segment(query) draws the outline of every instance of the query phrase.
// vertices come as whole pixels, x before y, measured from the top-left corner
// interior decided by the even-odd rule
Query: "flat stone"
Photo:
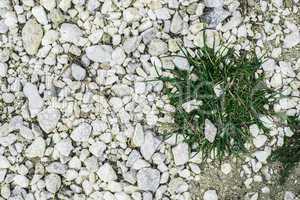
[[[231,165],[228,163],[223,163],[221,166],[221,171],[226,175],[230,173],[232,169]]]
[[[179,56],[175,56],[173,59],[173,62],[176,67],[181,70],[188,70],[190,69],[190,65],[187,59],[183,57]]]
[[[59,175],[55,174],[50,174],[45,177],[45,185],[47,190],[52,193],[56,193],[59,189],[61,185],[61,179]]]
[[[181,32],[183,27],[183,21],[179,13],[177,12],[176,12],[173,17],[171,22],[170,31],[175,34],[177,34]]]
[[[135,22],[140,20],[141,16],[139,13],[138,9],[133,7],[132,7],[125,9],[123,12],[123,19],[128,23],[130,23]]]
[[[123,47],[124,51],[128,54],[135,51],[139,44],[141,40],[141,37],[135,36],[128,38],[124,41]]]
[[[104,63],[109,64],[111,62],[112,58],[112,52],[113,50],[111,46],[107,45],[94,45],[96,46],[91,46],[86,48],[86,54],[89,59],[95,62]]]
[[[269,156],[270,156],[270,152],[265,150],[263,151],[256,151],[254,154],[258,161],[262,162],[266,162]]]
[[[61,115],[58,109],[52,107],[48,107],[48,108],[39,113],[37,117],[38,121],[39,124],[42,129],[47,133],[49,133],[53,131],[56,127],[59,120],[61,116]]]
[[[157,189],[159,185],[160,179],[160,173],[158,170],[150,168],[144,168],[140,170],[139,170],[137,174],[137,183],[138,187],[140,190],[149,191],[155,192]]]
[[[178,165],[183,165],[189,161],[189,148],[187,144],[185,143],[181,143],[179,144],[173,148],[172,149],[173,156],[175,164]]]
[[[105,143],[101,142],[102,141],[98,141],[93,143],[92,144],[89,148],[89,150],[94,156],[98,157],[102,157],[105,150],[106,150],[106,146]]]
[[[150,160],[152,156],[155,152],[159,145],[160,145],[161,141],[155,137],[153,135],[151,132],[146,132],[145,135],[144,143],[141,146],[140,151],[142,155],[146,160]]]
[[[36,6],[32,8],[32,13],[33,15],[39,23],[43,25],[47,25],[48,23],[47,15],[43,7],[41,6]]]
[[[287,35],[286,36],[283,43],[283,47],[286,48],[290,48],[294,47],[300,43],[300,33],[299,31],[295,31]]]
[[[0,169],[6,169],[10,167],[11,166],[9,161],[8,160],[5,156],[0,156]]]
[[[29,184],[29,180],[26,176],[22,175],[18,175],[14,176],[13,180],[14,184],[22,188],[27,188]]]
[[[91,133],[92,129],[91,125],[88,124],[84,122],[82,123],[72,131],[71,136],[69,137],[73,138],[71,139],[77,142],[86,142],[88,140]]]
[[[115,95],[121,97],[130,95],[132,90],[130,87],[124,84],[115,84],[117,85],[113,85],[111,88],[111,89]]]
[[[123,49],[119,47],[117,47],[112,53],[112,64],[122,65],[125,59],[126,59],[126,55]]]
[[[26,83],[24,86],[23,90],[24,96],[28,98],[29,103],[28,105],[31,116],[33,117],[35,116],[41,111],[44,104],[44,102],[40,95],[39,94],[38,90],[36,85],[34,85],[31,83]]]
[[[25,152],[25,156],[29,158],[40,157],[40,158],[44,156],[44,153],[46,148],[46,144],[43,138],[41,137],[37,137],[32,143],[26,150]]]
[[[253,143],[256,148],[260,148],[260,147],[264,146],[264,145],[266,142],[268,138],[266,137],[268,136],[263,135],[259,135],[257,136],[253,139]]]
[[[68,138],[66,139],[64,139],[60,141],[55,145],[55,149],[62,155],[65,156],[69,156],[69,155],[74,148],[72,145],[72,141]]]
[[[168,191],[172,194],[180,194],[184,192],[188,191],[189,186],[188,185],[182,178],[178,177],[178,178],[171,179],[170,183],[169,184]]]
[[[213,143],[215,139],[217,133],[217,129],[213,123],[208,119],[205,119],[205,126],[204,130],[205,138],[211,143]]]
[[[204,0],[205,6],[208,7],[213,8],[218,7],[222,7],[224,4],[224,0]]]
[[[140,147],[144,142],[145,137],[144,134],[143,128],[140,123],[138,123],[135,128],[135,129],[132,140],[133,144],[137,147]]]
[[[32,19],[28,20],[22,30],[22,35],[23,45],[26,52],[30,55],[35,55],[37,52],[39,48],[43,35],[43,31],[42,26],[35,20]]]

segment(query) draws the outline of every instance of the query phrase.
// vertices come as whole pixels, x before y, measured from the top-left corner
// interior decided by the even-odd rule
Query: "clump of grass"
[[[291,137],[286,137],[285,140],[284,145],[273,152],[271,158],[272,161],[279,161],[281,164],[282,169],[280,171],[280,178],[279,180],[281,184],[285,183],[286,180],[291,172],[297,165],[300,161],[300,120],[298,117],[294,116],[290,116],[288,117],[287,118],[287,123],[288,127],[290,127],[294,133],[295,134]]]
[[[193,56],[187,49],[182,49],[184,56],[188,61],[191,67],[190,70],[181,70],[177,68],[170,70],[171,76],[160,76],[158,79],[164,82],[166,86],[164,91],[170,100],[170,104],[175,107],[173,131],[165,134],[169,136],[175,133],[182,136],[185,142],[189,144],[194,150],[201,152],[204,159],[211,155],[221,160],[228,155],[237,155],[242,152],[246,151],[245,144],[250,138],[249,129],[249,125],[256,124],[263,127],[259,119],[260,115],[271,115],[273,91],[265,86],[264,81],[264,74],[259,71],[263,59],[257,57],[254,51],[239,54],[232,48],[222,45],[209,47],[204,38],[204,46],[195,49]],[[204,131],[204,125],[207,118],[217,127],[217,135],[212,143],[205,138]],[[188,113],[183,109],[182,104],[192,100],[202,101],[202,104],[196,109]],[[216,87],[220,87],[222,92],[218,96],[216,92]]]

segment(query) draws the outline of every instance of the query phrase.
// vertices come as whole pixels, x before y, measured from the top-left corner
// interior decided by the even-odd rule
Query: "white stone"
[[[142,159],[139,159],[135,162],[134,163],[131,168],[135,170],[139,170],[143,168],[150,167],[151,165],[146,161]]]
[[[0,61],[0,77],[6,77],[8,68],[8,65],[5,63],[1,63]]]
[[[155,152],[159,145],[160,145],[161,141],[155,137],[153,135],[151,132],[146,132],[145,135],[144,143],[141,146],[140,151],[142,155],[146,160],[150,160],[152,156]]]
[[[60,39],[63,41],[72,43],[76,45],[78,45],[81,38],[83,34],[83,31],[75,24],[67,23],[63,23],[60,27]]]
[[[7,32],[9,29],[9,28],[4,22],[4,20],[0,20],[0,33],[2,33],[2,34]]]
[[[16,175],[13,179],[15,185],[16,185],[22,188],[27,188],[29,184],[29,181],[27,177],[23,175]]]
[[[102,141],[99,141],[92,143],[90,147],[89,146],[89,150],[94,156],[98,157],[102,157],[104,152],[106,149],[106,147],[105,143],[101,142]]]
[[[35,55],[37,52],[39,48],[43,35],[43,31],[41,25],[36,22],[36,20],[31,19],[29,20],[28,20],[22,30],[22,35],[23,45],[26,52],[30,55]]]
[[[189,161],[189,149],[188,144],[184,143],[181,143],[176,146],[172,148],[172,150],[174,161],[176,165],[183,165]]]
[[[0,169],[5,169],[10,167],[11,166],[9,161],[8,160],[5,156],[0,156]]]
[[[144,142],[145,137],[142,125],[140,123],[136,123],[138,124],[136,125],[132,140],[133,144],[137,147],[140,147]]]
[[[260,147],[264,146],[264,145],[266,142],[268,138],[266,137],[268,136],[263,135],[259,135],[257,136],[253,139],[253,143],[256,148],[260,148]]]
[[[231,165],[228,163],[223,163],[221,166],[221,171],[226,175],[230,173],[232,169]]]
[[[46,13],[43,7],[41,6],[34,6],[36,7],[32,8],[32,13],[33,15],[39,23],[43,25],[47,25],[48,23],[48,21]]]
[[[113,50],[111,46],[107,45],[94,45],[96,46],[91,46],[86,48],[86,54],[89,59],[95,62],[103,63],[108,64],[111,62],[112,58],[112,52]]]
[[[188,190],[189,186],[182,178],[178,177],[179,178],[175,178],[171,179],[170,183],[169,184],[168,191],[172,194],[180,194],[186,192]]]
[[[205,0],[204,2],[206,7],[213,7],[211,8],[218,7],[222,7],[224,4],[224,0]]]
[[[124,84],[115,84],[117,85],[113,85],[111,88],[111,89],[115,95],[119,96],[120,97],[127,96],[131,94],[131,90],[133,90],[128,86]]]
[[[72,131],[71,136],[69,137],[73,138],[71,139],[77,142],[86,142],[88,140],[92,130],[92,127],[87,123],[84,122],[82,123]]]
[[[205,125],[204,130],[205,138],[211,143],[213,143],[215,139],[217,133],[217,129],[213,123],[208,119],[205,119]]]
[[[201,101],[194,99],[192,100],[191,100],[182,104],[182,108],[188,113],[189,113],[194,110],[197,110],[198,109],[201,104],[202,106],[202,101]]]
[[[126,39],[125,40],[123,44],[123,48],[126,53],[129,54],[135,51],[139,44],[141,40],[141,37],[135,36],[131,37],[130,37]]]
[[[92,43],[93,44],[95,44],[99,42],[102,38],[104,31],[100,29],[99,29],[95,31],[90,34],[88,38]]]
[[[137,174],[137,183],[138,187],[140,190],[149,191],[155,192],[157,189],[159,185],[160,179],[160,173],[158,170],[150,168],[144,168],[140,170],[139,170]]]
[[[45,45],[43,46],[47,45],[52,44],[57,40],[58,40],[59,36],[59,32],[55,30],[48,30],[45,34],[42,40],[42,45]]]
[[[176,12],[173,17],[171,22],[170,31],[175,34],[177,34],[181,32],[183,27],[183,21],[179,13],[177,12]]]
[[[42,109],[44,102],[42,98],[40,96],[37,87],[31,83],[26,83],[24,86],[23,90],[24,96],[28,98],[29,103],[28,107],[31,114],[31,116],[36,116]]]
[[[37,117],[38,122],[41,128],[47,133],[49,133],[53,131],[56,127],[59,120],[61,116],[60,112],[56,108],[50,107],[48,107],[48,108],[39,113]]]
[[[66,12],[70,7],[71,9],[71,0],[61,0],[59,4],[59,8],[62,10]]]
[[[150,55],[155,56],[160,56],[164,54],[168,51],[168,47],[166,43],[159,39],[152,39],[148,47],[148,51]]]
[[[290,62],[280,61],[279,64],[281,73],[285,76],[294,78],[296,75],[292,67]]]
[[[113,168],[112,168],[110,164],[106,163],[105,164],[101,166],[97,172],[97,174],[102,181],[107,182],[113,181],[117,180],[117,176]]]
[[[81,66],[76,64],[72,64],[71,67],[72,76],[75,80],[80,81],[84,80],[86,76],[86,70],[82,67]]]
[[[123,103],[121,98],[113,97],[109,100],[109,103],[112,107],[115,112],[117,112],[122,108],[123,104]]]
[[[117,47],[112,53],[112,60],[111,60],[112,62],[110,63],[118,65],[122,65],[126,57],[126,55],[123,49],[119,47]]]
[[[40,158],[44,156],[45,148],[46,150],[46,145],[45,140],[41,137],[37,137],[32,143],[26,150],[25,153],[26,157],[30,158],[39,157],[40,157]]]
[[[169,11],[170,10],[165,7],[161,8],[160,8],[155,11],[155,16],[156,14],[157,19],[166,20],[171,18]]]
[[[275,73],[272,77],[270,83],[270,85],[274,88],[278,89],[282,87],[282,75],[279,73]]]
[[[144,94],[146,89],[146,85],[145,82],[135,82],[135,93],[140,94]]]
[[[284,200],[297,200],[296,196],[293,192],[289,191],[286,191],[284,195]]]
[[[299,31],[295,31],[287,35],[286,36],[283,43],[283,47],[286,48],[290,48],[294,47],[300,43],[300,33]]]
[[[174,64],[178,69],[183,70],[188,70],[190,69],[190,65],[187,59],[183,57],[179,56],[174,56],[173,61]]]
[[[214,190],[209,190],[205,192],[203,198],[203,200],[218,200],[218,196],[216,191]]]
[[[50,174],[45,177],[45,185],[47,190],[52,193],[56,193],[59,189],[61,185],[61,179],[59,175],[55,174]]]
[[[132,7],[125,9],[123,12],[123,19],[128,23],[133,23],[131,22],[139,21],[141,17],[141,15],[139,13],[138,9],[134,7]]]
[[[46,9],[49,11],[53,10],[55,8],[56,4],[56,0],[40,0],[41,5]]]
[[[239,11],[236,11],[236,13],[235,11],[229,21],[225,24],[223,25],[221,30],[224,32],[226,32],[232,29],[237,27],[242,21],[242,17]]]
[[[256,151],[254,154],[258,161],[262,162],[266,162],[269,156],[270,156],[270,152],[265,150],[263,151]]]
[[[69,155],[74,148],[72,145],[72,141],[68,138],[66,139],[64,139],[60,141],[55,145],[55,149],[62,155],[65,156],[69,156]]]

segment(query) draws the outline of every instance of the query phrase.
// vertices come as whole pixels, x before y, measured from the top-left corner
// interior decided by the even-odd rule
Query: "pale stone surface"
[[[56,109],[51,107],[48,107],[48,108],[39,113],[37,117],[40,127],[47,133],[49,133],[55,129],[59,120],[61,116],[60,111]]]
[[[82,123],[77,127],[73,130],[70,136],[72,139],[73,140],[77,142],[83,142],[87,141],[91,133],[92,129],[92,128],[89,124],[84,122],[85,123]]]
[[[139,170],[137,174],[137,181],[138,187],[140,190],[149,191],[155,192],[157,189],[159,185],[160,179],[160,173],[158,170],[150,168],[146,168]]]
[[[218,200],[218,196],[215,190],[209,190],[205,192],[203,198],[203,200]]]
[[[46,146],[45,140],[41,137],[37,137],[27,149],[26,148],[25,155],[29,158],[40,157],[40,158],[44,156],[44,154]]]
[[[116,173],[110,164],[106,163],[105,164],[101,166],[97,172],[97,174],[101,180],[106,182],[113,181],[117,180],[117,177]]]
[[[205,119],[205,125],[204,130],[205,138],[211,143],[213,143],[217,134],[217,129],[213,123],[208,119]]]
[[[175,146],[172,150],[173,155],[175,164],[178,165],[182,165],[188,162],[189,158],[189,149],[188,144],[184,143],[181,143]]]
[[[112,59],[112,52],[113,50],[111,46],[107,45],[94,45],[96,46],[91,46],[87,48],[86,49],[86,53],[88,58],[93,61],[95,62],[104,63],[110,63]]]
[[[36,22],[36,21],[32,19],[28,21],[27,21],[25,25],[22,30],[22,36],[23,44],[24,48],[29,55],[35,55],[37,52],[39,48],[43,35],[43,31],[41,25]]]
[[[45,182],[46,188],[49,192],[54,193],[56,193],[59,189],[61,185],[61,179],[59,175],[55,174],[50,174],[45,177]]]

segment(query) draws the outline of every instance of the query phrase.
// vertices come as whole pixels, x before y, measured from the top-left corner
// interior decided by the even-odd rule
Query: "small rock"
[[[173,17],[171,22],[170,31],[175,34],[177,34],[181,32],[183,27],[183,21],[181,17],[178,12],[176,12]]]
[[[148,51],[150,55],[155,56],[159,56],[166,53],[168,51],[168,47],[167,43],[166,43],[159,39],[152,39],[148,47]]]
[[[40,96],[37,87],[31,83],[26,83],[24,86],[23,90],[24,96],[28,98],[29,103],[28,107],[32,117],[36,116],[42,109],[44,102],[42,98]]]
[[[252,136],[254,137],[258,136],[258,135],[260,132],[260,130],[257,124],[252,124],[251,126],[250,124],[249,130]]]
[[[226,175],[230,173],[232,169],[231,165],[229,163],[225,163],[221,165],[221,171]]]
[[[103,63],[108,64],[111,62],[112,58],[112,54],[113,50],[111,46],[107,45],[94,45],[96,46],[91,46],[86,48],[86,54],[89,59],[95,62]]]
[[[187,59],[183,57],[179,56],[175,56],[173,59],[173,62],[176,67],[181,70],[188,70],[190,69],[190,65]]]
[[[284,195],[284,200],[297,200],[296,197],[296,196],[293,192],[289,191],[286,191]]]
[[[208,119],[205,119],[205,126],[204,130],[205,138],[211,143],[213,143],[215,139],[217,133],[217,129],[213,123]]]
[[[123,12],[123,19],[128,23],[133,23],[131,22],[139,21],[141,17],[141,15],[139,13],[138,9],[133,7],[132,7],[125,9]]]
[[[112,53],[112,64],[122,65],[126,57],[126,55],[123,49],[119,47],[117,47]]]
[[[260,147],[264,146],[264,145],[268,138],[266,137],[268,136],[263,135],[259,135],[257,136],[253,139],[253,143],[256,148],[260,148]]]
[[[105,150],[106,150],[106,146],[105,143],[101,142],[102,141],[98,141],[93,143],[92,144],[89,148],[89,150],[94,156],[98,157],[102,157]]]
[[[88,139],[91,133],[92,129],[92,127],[88,124],[84,122],[82,123],[72,131],[71,136],[69,137],[73,138],[71,139],[77,142],[86,142]]]
[[[113,168],[107,163],[105,163],[105,164],[101,166],[97,172],[97,174],[102,181],[108,182],[117,180],[117,176]]]
[[[124,84],[115,84],[117,85],[113,85],[111,89],[115,95],[119,96],[120,97],[126,96],[130,95],[131,91],[131,88],[128,86]]]
[[[288,77],[290,77],[294,78],[296,75],[292,67],[290,62],[288,62],[280,61],[279,64],[281,73],[285,76]]]
[[[26,157],[30,158],[39,157],[40,157],[40,158],[44,156],[44,153],[46,148],[46,144],[43,138],[39,137],[38,136],[26,150],[25,153]]]
[[[138,123],[135,128],[135,129],[132,140],[133,144],[137,147],[140,147],[144,142],[145,137],[144,134],[143,128],[140,123]]]
[[[202,106],[202,101],[201,101],[194,99],[193,100],[186,102],[183,104],[182,103],[182,108],[188,113],[189,113],[194,110],[197,110],[198,109],[201,104]]]
[[[182,178],[178,177],[178,178],[171,179],[171,181],[170,181],[168,189],[171,194],[180,194],[187,191],[189,187],[188,185]]]
[[[23,175],[16,175],[13,179],[15,185],[16,185],[22,188],[27,188],[29,184],[29,182],[28,178]]]
[[[5,63],[1,63],[0,61],[0,77],[6,77],[8,68],[8,65]]]
[[[66,139],[64,139],[60,141],[55,145],[55,149],[57,149],[57,150],[61,155],[65,156],[69,156],[69,155],[74,148],[72,145],[72,141],[68,138]]]
[[[46,9],[49,11],[52,11],[56,6],[56,0],[40,0],[41,5]]]
[[[43,35],[43,31],[41,25],[36,22],[35,20],[31,19],[32,20],[28,20],[22,30],[22,36],[23,44],[24,48],[29,55],[35,55],[37,52],[39,48]]]
[[[237,12],[234,12],[231,18],[227,23],[222,26],[222,31],[225,32],[226,32],[238,26],[242,21],[242,17],[239,11],[235,11]]]
[[[0,156],[0,169],[5,169],[10,167],[11,166],[9,161],[8,161],[6,157],[2,156]]]
[[[219,7],[223,7],[224,3],[224,0],[204,0],[205,6],[208,7],[212,8]]]
[[[169,11],[170,10],[164,7],[162,8],[160,8],[155,11],[155,12],[157,19],[164,20],[170,19],[171,17]]]
[[[282,75],[279,73],[275,73],[272,77],[270,83],[270,85],[274,88],[278,89],[282,87]]]
[[[141,40],[141,37],[135,36],[128,38],[124,41],[123,47],[125,52],[128,54],[135,51],[135,50],[139,44]]]
[[[76,45],[79,44],[80,38],[82,37],[83,33],[83,32],[77,25],[68,23],[63,23],[60,28],[60,37],[63,41],[72,43]]]
[[[143,156],[146,160],[150,160],[152,156],[155,152],[159,145],[160,145],[161,141],[155,137],[153,135],[151,132],[146,132],[145,135],[144,143],[141,146],[140,151]]]
[[[299,31],[295,31],[291,33],[286,36],[283,43],[283,47],[286,48],[290,48],[294,47],[300,43],[300,33]]]
[[[55,174],[50,174],[45,177],[45,185],[47,190],[52,193],[56,193],[59,189],[61,185],[61,179],[59,175]]]
[[[254,154],[258,161],[262,162],[266,162],[266,161],[270,155],[270,152],[268,151],[256,151]]]
[[[43,7],[41,6],[34,6],[36,7],[32,8],[32,13],[33,15],[39,23],[43,25],[47,25],[48,23],[48,21],[46,13]]]
[[[84,79],[86,76],[86,70],[82,67],[76,64],[72,64],[71,67],[72,76],[75,80],[80,81],[84,80]]]
[[[175,164],[178,165],[183,165],[188,162],[189,158],[189,149],[188,144],[184,143],[182,143],[178,144],[176,147],[175,146],[172,150],[173,155]]]
[[[38,122],[40,126],[46,133],[50,133],[51,132],[55,129],[57,124],[59,120],[61,115],[59,111],[55,108],[49,107],[48,108],[39,113],[37,117],[38,121]]]
[[[159,185],[160,179],[160,173],[158,170],[150,168],[144,168],[140,170],[139,170],[137,174],[137,183],[138,187],[140,190],[149,191],[155,192],[157,189]]]
[[[214,190],[209,190],[205,192],[203,198],[203,200],[218,200],[218,196],[216,191]]]

